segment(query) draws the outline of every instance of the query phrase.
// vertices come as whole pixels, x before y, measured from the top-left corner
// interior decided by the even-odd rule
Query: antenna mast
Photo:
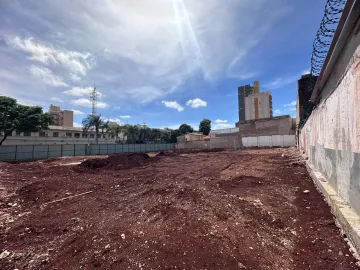
[[[97,94],[98,96],[96,89],[95,82],[94,85],[92,92],[90,96],[90,99],[92,103],[92,115],[96,115],[97,99]]]

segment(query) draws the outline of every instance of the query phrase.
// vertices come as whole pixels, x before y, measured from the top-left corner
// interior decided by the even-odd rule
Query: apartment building
[[[61,111],[60,106],[56,106],[51,104],[49,108],[49,109],[48,113],[54,116],[55,123],[53,123],[57,126],[69,127],[73,127],[73,111],[69,110],[62,110]]]

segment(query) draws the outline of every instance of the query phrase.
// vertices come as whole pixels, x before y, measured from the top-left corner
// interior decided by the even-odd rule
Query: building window
[[[21,132],[20,131],[16,131],[16,136],[21,136]]]
[[[106,134],[103,134],[103,138],[106,138]]]
[[[90,134],[90,138],[94,138],[94,134]]]
[[[59,132],[53,132],[53,137],[59,137]]]
[[[86,133],[82,133],[82,138],[87,138],[87,134]]]
[[[72,133],[66,133],[66,137],[70,138],[71,136],[72,138]]]
[[[25,133],[24,131],[24,136],[31,136],[31,132],[27,131]]]
[[[80,138],[80,133],[75,133],[74,136],[76,138]]]
[[[46,135],[44,131],[40,131],[39,134],[40,137],[45,137]]]
[[[97,134],[97,138],[101,138],[101,134]]]
[[[113,140],[115,136],[113,135],[111,135],[111,137]]]

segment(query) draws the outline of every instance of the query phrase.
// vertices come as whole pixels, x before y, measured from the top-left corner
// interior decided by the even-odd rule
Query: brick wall
[[[253,136],[261,136],[280,135],[284,135],[295,134],[295,129],[293,123],[292,117],[289,115],[285,115],[287,116],[282,116],[270,118],[255,120],[248,121],[244,123],[238,123],[236,124],[240,131],[240,135],[244,137]]]

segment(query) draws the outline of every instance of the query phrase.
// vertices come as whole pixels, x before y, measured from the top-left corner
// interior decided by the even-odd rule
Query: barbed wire
[[[341,16],[346,0],[328,0],[325,6],[324,15],[314,41],[313,44],[313,50],[311,58],[311,74],[317,76],[320,74],[322,67],[331,43],[337,26]]]
[[[333,38],[343,10],[347,0],[327,0],[325,7],[324,14],[315,38],[313,44],[313,49],[311,59],[311,78],[306,79],[306,83],[302,88],[304,92],[303,94],[310,97],[314,89],[317,79],[321,71],[330,46]],[[303,115],[298,125],[298,128],[301,129],[304,125],[309,116],[310,116],[315,105],[313,102],[307,101],[303,106]]]

